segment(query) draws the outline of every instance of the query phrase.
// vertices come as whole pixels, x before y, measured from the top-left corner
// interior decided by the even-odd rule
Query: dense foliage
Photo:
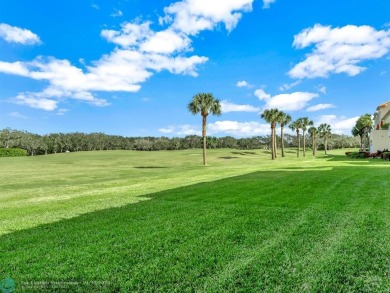
[[[0,148],[0,157],[12,157],[27,156],[27,151],[23,149],[17,148]]]
[[[109,135],[102,133],[83,133],[79,132],[69,133],[55,133],[44,135],[35,134],[24,131],[14,130],[7,128],[0,131],[0,147],[9,148],[21,148],[27,151],[29,155],[36,155],[69,152],[101,150],[137,150],[144,151],[177,150],[202,148],[202,136],[190,135],[183,137],[126,137],[115,135]],[[270,149],[271,136],[256,136],[248,138],[235,138],[230,136],[220,137],[207,137],[207,148],[211,149],[222,148],[230,148],[246,150],[255,149]],[[359,147],[359,139],[349,136],[332,134],[328,142],[328,149],[352,148]],[[298,144],[297,137],[289,134],[284,134],[284,144],[287,148],[296,147]],[[281,141],[280,136],[276,136],[277,149],[281,149]],[[322,151],[325,147],[320,143],[317,148]],[[309,140],[307,144],[309,148],[313,145]],[[302,142],[302,135],[300,139]]]

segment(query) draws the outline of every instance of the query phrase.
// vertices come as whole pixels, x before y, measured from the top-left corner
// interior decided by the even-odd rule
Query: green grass
[[[209,150],[209,166],[201,167],[201,150],[169,152],[148,152],[114,151],[74,153],[22,158],[1,158],[0,209],[0,278],[11,277],[15,280],[19,291],[96,292],[164,291],[217,292],[235,291],[298,292],[390,292],[390,203],[389,162],[374,159],[352,160],[343,155],[345,150],[324,155],[296,158],[293,150],[287,153],[288,157],[271,161],[269,152],[262,151]]]

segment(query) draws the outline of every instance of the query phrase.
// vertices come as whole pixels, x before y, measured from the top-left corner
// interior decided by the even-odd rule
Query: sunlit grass
[[[226,291],[315,292],[322,291],[385,292],[390,290],[390,197],[388,175],[389,163],[378,160],[351,160],[343,156],[344,151],[331,151],[329,156],[320,155],[297,158],[292,150],[287,157],[271,161],[268,151],[209,150],[208,167],[201,166],[201,150],[170,152],[140,152],[122,151],[73,153],[38,157],[1,159],[0,210],[0,277],[14,277],[20,290],[51,291],[78,291],[82,292],[147,291],[195,291],[222,292]]]

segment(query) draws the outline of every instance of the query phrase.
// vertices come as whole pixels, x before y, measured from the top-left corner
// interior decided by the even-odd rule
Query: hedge
[[[23,149],[17,148],[0,148],[0,157],[12,157],[27,156],[27,151]]]

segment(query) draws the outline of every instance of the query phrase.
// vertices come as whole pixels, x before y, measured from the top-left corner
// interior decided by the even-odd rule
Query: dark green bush
[[[347,152],[346,154],[349,158],[358,159],[362,158],[366,158],[366,154],[363,152]]]
[[[27,151],[23,149],[17,148],[0,148],[0,157],[12,157],[27,156]]]

